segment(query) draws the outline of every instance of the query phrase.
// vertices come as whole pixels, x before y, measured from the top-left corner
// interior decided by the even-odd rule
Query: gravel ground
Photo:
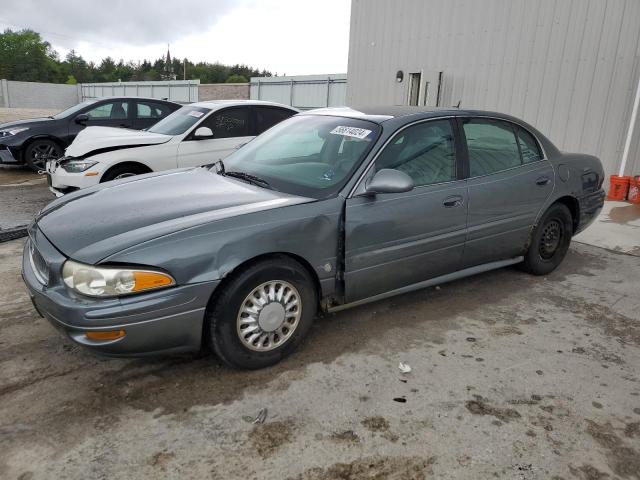
[[[17,120],[48,116],[53,115],[61,111],[61,109],[42,109],[20,108],[0,108],[0,124],[3,123]]]
[[[45,176],[36,174],[26,167],[0,166],[0,232],[24,226],[29,224],[37,212],[47,204],[56,198],[48,189]]]
[[[22,166],[17,167],[0,165],[0,204],[1,208],[0,215],[0,231],[21,227],[27,225],[39,210],[55,198],[47,188],[45,177],[38,175],[27,168]],[[0,108],[0,124],[16,120],[47,116],[56,113],[60,110],[12,108]]]
[[[69,342],[33,311],[20,279],[21,240],[0,245],[0,478],[128,479],[133,478],[289,479],[306,480],[353,479],[635,479],[640,478],[640,258],[574,243],[563,266],[548,277],[532,277],[511,267],[320,318],[298,352],[277,366],[256,372],[228,371],[212,356],[132,359],[99,358]],[[264,424],[251,423],[262,408],[268,409]],[[408,362],[413,371],[403,375],[398,368],[399,361]]]

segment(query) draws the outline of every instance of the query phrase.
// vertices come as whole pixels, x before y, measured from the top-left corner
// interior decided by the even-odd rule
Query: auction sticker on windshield
[[[371,130],[361,128],[344,126],[337,126],[329,133],[333,134],[347,136],[356,138],[363,139],[368,136],[371,132]]]

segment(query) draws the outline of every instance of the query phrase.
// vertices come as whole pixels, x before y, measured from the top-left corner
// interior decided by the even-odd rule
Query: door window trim
[[[360,185],[374,165],[380,155],[386,148],[391,141],[396,138],[399,133],[408,128],[418,124],[435,121],[449,120],[454,138],[454,145],[456,160],[456,179],[438,183],[416,186],[415,189],[447,184],[458,182],[466,179],[462,177],[463,171],[462,172],[463,165],[459,143],[461,139],[459,135],[458,128],[455,120],[456,116],[451,115],[443,116],[416,120],[403,126],[395,131],[383,144],[378,150],[347,195],[347,199],[353,198]]]
[[[195,139],[194,136],[196,130],[210,117],[228,110],[246,108],[248,112],[248,127],[248,134],[241,137],[227,137],[219,138],[213,137],[204,139],[205,140],[222,140],[230,138],[244,138],[252,136],[255,136],[255,112],[251,106],[237,105],[226,107],[211,111],[209,114],[204,116],[200,121],[193,125],[191,130],[187,133],[185,135],[182,141],[202,141],[203,139]]]
[[[466,175],[465,179],[476,179],[511,171],[520,168],[530,165],[535,165],[540,162],[548,160],[545,149],[537,137],[528,129],[516,122],[501,117],[477,115],[461,115],[457,117],[459,134],[463,144],[463,152],[466,162],[465,171]],[[466,119],[472,120],[475,119],[482,119],[498,121],[509,124],[514,135],[520,158],[521,164],[516,166],[483,175],[473,176],[470,175],[470,167],[468,151],[468,146],[462,122]],[[540,159],[533,162],[523,163],[523,159],[517,135],[518,129],[525,131],[534,139],[542,156]]]

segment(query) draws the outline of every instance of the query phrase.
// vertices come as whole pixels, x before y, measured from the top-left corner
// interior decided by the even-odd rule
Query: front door
[[[133,119],[134,115],[130,107],[132,102],[128,100],[119,99],[115,100],[103,101],[93,105],[77,114],[86,114],[88,118],[85,123],[79,124],[75,122],[75,116],[69,120],[69,142],[70,144],[78,133],[85,128],[91,126],[101,126],[112,127],[133,128],[134,124]]]
[[[190,167],[211,164],[224,158],[231,153],[239,146],[249,141],[253,138],[252,132],[251,111],[249,107],[233,107],[214,112],[208,116],[205,120],[196,126],[180,145],[178,151],[178,167]],[[194,133],[199,127],[208,127],[213,134],[206,138],[195,138]]]
[[[345,285],[346,302],[350,302],[420,282],[459,269],[465,241],[467,209],[467,187],[458,168],[452,121],[439,119],[414,124],[397,133],[377,158],[373,170],[391,168],[405,172],[413,179],[415,187],[411,192],[382,194],[371,196],[357,195],[346,201],[345,234],[346,238]]]
[[[469,166],[469,205],[468,234],[462,267],[469,267],[493,261],[512,258],[524,254],[528,245],[533,225],[543,205],[553,190],[554,172],[535,139],[530,133],[518,126],[509,122],[484,118],[466,118],[461,120],[468,150]]]

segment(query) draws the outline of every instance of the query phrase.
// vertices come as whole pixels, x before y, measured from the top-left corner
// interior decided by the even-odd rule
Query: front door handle
[[[444,199],[443,202],[443,206],[446,208],[450,208],[459,207],[463,205],[463,197],[458,195],[454,195],[456,196],[451,196]]]
[[[539,177],[536,181],[536,184],[539,186],[544,186],[549,184],[551,180],[547,177],[545,176],[541,176],[543,177]]]

